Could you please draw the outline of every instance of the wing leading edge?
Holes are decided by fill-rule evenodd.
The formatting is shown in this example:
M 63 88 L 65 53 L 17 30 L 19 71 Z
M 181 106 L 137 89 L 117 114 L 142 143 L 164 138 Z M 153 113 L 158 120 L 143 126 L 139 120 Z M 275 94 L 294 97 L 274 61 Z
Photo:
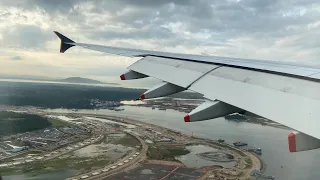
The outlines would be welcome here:
M 273 62 L 211 56 L 205 56 L 178 54 L 154 51 L 140 50 L 106 46 L 80 43 L 77 43 L 57 32 L 54 33 L 61 39 L 60 53 L 64 53 L 69 48 L 73 46 L 78 46 L 89 49 L 123 56 L 134 57 L 144 57 L 127 68 L 130 70 L 121 76 L 121 80 L 130 79 L 136 79 L 151 76 L 167 82 L 153 88 L 141 95 L 141 99 L 159 97 L 189 89 L 202 94 L 210 101 L 192 111 L 184 118 L 186 122 L 205 120 L 224 116 L 230 113 L 248 111 L 292 128 L 303 133 L 290 133 L 288 137 L 289 148 L 290 152 L 300 151 L 319 148 L 320 141 L 320 137 L 318 117 L 320 117 L 320 111 L 318 111 L 320 104 L 320 83 L 318 83 L 318 78 L 319 68 Z M 319 141 L 319 143 L 305 143 L 308 141 L 312 142 Z
M 81 43 L 77 43 L 66 37 L 59 32 L 53 31 L 61 40 L 60 52 L 63 53 L 69 48 L 73 46 L 79 46 L 88 49 L 122 56 L 131 57 L 147 57 L 145 56 L 161 57 L 171 59 L 175 59 L 187 61 L 204 63 L 209 64 L 221 65 L 241 68 L 262 71 L 266 72 L 277 73 L 285 75 L 297 76 L 313 80 L 320 80 L 320 67 L 310 66 L 304 64 L 290 63 L 286 63 L 279 61 L 258 60 L 250 59 L 233 58 L 229 57 L 210 56 L 206 56 L 189 54 L 185 54 L 164 52 L 145 50 L 125 48 L 99 45 Z

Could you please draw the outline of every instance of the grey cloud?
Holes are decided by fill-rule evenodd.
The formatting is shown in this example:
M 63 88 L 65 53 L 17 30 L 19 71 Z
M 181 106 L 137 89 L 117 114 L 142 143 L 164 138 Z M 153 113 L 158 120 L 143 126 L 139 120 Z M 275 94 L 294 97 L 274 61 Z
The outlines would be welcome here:
M 21 60 L 23 59 L 19 56 L 13 56 L 15 57 L 11 57 L 10 60 Z
M 129 28 L 135 28 L 139 31 L 139 27 L 151 26 L 157 28 L 148 28 L 149 33 L 138 33 L 126 34 L 115 32 L 115 38 L 121 35 L 125 38 L 149 38 L 148 34 L 150 34 L 156 39 L 170 38 L 177 35 L 170 32 L 164 35 L 163 31 L 159 31 L 159 26 L 173 22 L 182 22 L 186 28 L 185 30 L 194 33 L 200 32 L 202 30 L 206 30 L 213 35 L 208 41 L 214 41 L 220 43 L 226 42 L 230 39 L 248 35 L 251 36 L 268 38 L 273 40 L 293 33 L 299 35 L 300 31 L 285 28 L 289 26 L 304 26 L 316 20 L 320 19 L 320 14 L 307 10 L 303 16 L 283 16 L 284 14 L 294 10 L 294 8 L 310 8 L 316 1 L 309 0 L 302 3 L 295 0 L 287 1 L 269 1 L 243 0 L 238 2 L 220 1 L 206 1 L 204 0 L 188 2 L 185 4 L 174 4 L 174 11 L 170 11 L 168 7 L 169 1 L 161 3 L 147 4 L 143 0 L 139 1 L 130 2 L 123 0 L 116 3 L 124 2 L 128 3 L 123 6 L 133 5 L 131 8 L 135 10 L 122 14 L 112 14 L 112 19 L 114 23 L 123 23 Z M 180 38 L 176 38 L 176 43 L 188 41 L 195 41 Z M 104 12 L 113 11 L 104 5 L 99 8 L 104 8 Z M 107 29 L 106 34 L 112 35 Z M 192 44 L 200 45 L 198 43 L 187 43 Z M 138 21 L 142 23 L 135 23 Z
M 80 1 L 74 0 L 52 0 L 54 1 L 48 0 L 29 0 L 19 1 L 5 0 L 1 0 L 0 2 L 0 6 L 1 4 L 7 6 L 12 6 L 28 10 L 34 10 L 38 8 L 42 9 L 47 12 L 49 13 L 60 12 L 64 13 L 68 12 L 68 10 L 72 8 L 79 2 L 82 2 L 79 0 Z
M 133 6 L 141 8 L 144 7 L 152 8 L 161 6 L 166 4 L 173 3 L 177 4 L 178 5 L 184 5 L 191 4 L 192 0 L 163 0 L 159 1 L 147 0 L 133 0 L 135 1 L 127 0 L 116 0 L 118 1 L 110 0 L 90 0 L 92 1 L 84 0 L 53 0 L 55 1 L 47 0 L 33 0 L 17 1 L 5 0 L 1 0 L 0 4 L 8 6 L 12 6 L 19 7 L 25 9 L 34 9 L 38 7 L 50 13 L 58 11 L 62 12 L 66 12 L 69 10 L 74 8 L 75 6 L 85 2 L 88 2 L 93 3 L 97 5 L 96 9 L 100 9 L 101 11 L 100 7 L 101 7 L 105 10 L 117 10 L 125 8 L 129 6 Z
M 12 15 L 12 13 L 8 12 L 4 12 L 0 13 L 0 18 L 3 18 L 4 19 Z
M 107 30 L 103 31 L 94 31 L 94 33 L 88 33 L 88 37 L 95 39 L 109 40 L 114 39 L 147 39 L 156 38 L 154 39 L 161 38 L 171 38 L 175 35 L 167 29 L 160 27 L 149 27 L 151 28 L 143 29 L 136 29 L 132 31 L 111 31 Z
M 196 0 L 198 1 L 188 0 L 184 1 L 178 0 L 165 0 L 161 1 L 141 0 L 95 0 L 91 1 L 81 0 L 60 0 L 56 1 L 40 0 L 30 0 L 18 2 L 6 0 L 2 0 L 0 4 L 19 7 L 29 10 L 39 8 L 43 10 L 54 19 L 59 15 L 61 15 L 66 18 L 65 23 L 71 23 L 75 25 L 78 31 L 89 39 L 100 40 L 125 39 L 153 39 L 162 46 L 174 46 L 178 45 L 193 46 L 203 45 L 210 46 L 229 46 L 228 42 L 233 39 L 244 36 L 248 36 L 260 39 L 271 45 L 278 39 L 291 35 L 299 35 L 306 28 L 300 28 L 320 19 L 320 13 L 312 8 L 316 4 L 320 5 L 317 0 L 307 0 L 303 1 L 295 0 L 245 0 L 237 1 L 227 0 L 223 1 L 217 0 Z M 164 26 L 170 23 L 176 23 L 181 22 L 185 28 L 177 30 L 187 32 L 191 34 L 206 32 L 209 34 L 208 38 L 200 40 L 196 38 L 189 38 L 184 36 L 179 32 L 175 32 Z M 76 7 L 85 5 L 91 2 L 95 6 L 88 12 L 82 11 Z M 110 24 L 115 25 L 120 25 L 124 28 L 121 31 L 108 28 Z M 93 21 L 87 13 L 101 18 L 97 18 Z M 108 14 L 108 18 L 104 19 L 102 15 Z M 312 43 L 308 46 L 316 45 L 316 43 Z M 296 26 L 299 28 L 287 28 Z
M 103 31 L 99 31 L 87 32 L 85 35 L 90 39 L 105 41 L 116 39 L 132 39 L 136 40 L 143 39 L 153 40 L 156 43 L 155 46 L 172 46 L 174 47 L 179 45 L 194 46 L 204 45 L 209 46 L 232 46 L 224 43 L 220 43 L 218 39 L 216 42 L 212 42 L 203 40 L 197 40 L 195 39 L 191 41 L 186 40 L 182 37 L 177 36 L 173 33 L 167 29 L 162 27 L 149 27 L 151 28 L 141 29 L 137 29 L 134 31 L 109 31 L 107 30 Z M 137 45 L 130 45 L 126 44 L 125 47 L 129 46 L 133 48 L 139 48 L 135 46 Z
M 33 18 L 41 23 L 41 27 L 48 27 L 48 31 L 40 28 L 36 25 L 22 25 L 16 24 L 11 27 L 0 29 L 0 44 L 10 46 L 27 48 L 42 48 L 48 40 L 57 39 L 51 30 L 60 31 L 75 41 L 86 39 L 87 43 L 107 43 L 111 41 L 119 46 L 135 48 L 142 48 L 136 46 L 142 46 L 154 50 L 164 49 L 175 50 L 171 47 L 177 47 L 183 51 L 189 48 L 205 55 L 221 55 L 263 59 L 300 59 L 304 60 L 309 59 L 317 61 L 320 55 L 320 41 L 316 41 L 320 38 L 320 26 L 308 27 L 309 23 L 319 22 L 320 16 L 319 8 L 320 4 L 319 0 L 242 0 L 238 1 L 234 0 L 91 0 L 26 0 L 22 1 L 0 0 L 0 20 L 8 18 L 14 22 L 16 17 L 21 23 L 21 19 L 26 19 L 30 23 L 34 23 Z M 119 68 L 111 68 L 103 65 L 99 67 L 62 67 L 63 74 L 70 74 L 102 76 L 114 76 L 122 73 L 125 69 Z M 5 11 L 8 5 L 19 9 L 20 14 L 14 11 Z M 48 72 L 54 67 L 39 67 L 33 68 Z M 40 22 L 49 18 L 51 22 Z M 30 10 L 34 16 L 28 17 Z M 152 44 L 150 48 L 145 44 Z M 210 48 L 213 46 L 220 46 L 217 48 Z M 14 56 L 18 53 L 9 55 Z
M 0 10 L 0 20 L 3 21 L 10 20 L 8 21 L 13 20 L 22 20 L 26 21 L 27 20 L 27 16 L 20 14 L 22 13 L 17 12 L 13 13 L 14 12 L 10 12 L 7 10 Z
M 178 0 L 164 0 L 158 1 L 142 0 L 134 0 L 136 1 L 128 0 L 118 0 L 121 2 L 125 4 L 136 5 L 134 6 L 143 7 L 158 7 L 166 4 L 173 3 L 179 5 L 190 5 L 192 2 L 192 0 L 182 0 L 184 1 Z
M 49 40 L 51 36 L 51 32 L 49 35 L 49 32 L 42 30 L 40 27 L 32 25 L 16 25 L 14 26 L 6 29 L 0 32 L 3 36 L 2 40 L 0 40 L 3 46 L 19 47 L 26 48 L 43 48 L 47 40 Z
M 298 50 L 308 49 L 313 50 L 316 54 L 320 55 L 320 42 L 318 38 L 314 38 L 316 37 L 320 37 L 320 32 L 318 31 L 314 31 L 316 32 L 312 32 L 305 34 L 307 33 L 302 34 L 297 38 L 293 40 L 287 44 L 286 44 L 287 46 L 296 48 Z
M 292 7 L 288 6 L 288 7 L 277 6 L 277 1 L 272 1 L 266 5 L 265 3 L 270 1 L 244 1 L 244 0 L 237 3 L 228 3 L 225 1 L 220 1 L 217 3 L 211 5 L 207 3 L 207 10 L 203 12 L 207 15 L 203 18 L 199 18 L 202 12 L 198 10 L 206 6 L 200 3 L 194 6 L 190 7 L 189 11 L 191 14 L 184 22 L 188 27 L 189 31 L 196 32 L 200 29 L 207 29 L 211 31 L 224 34 L 230 36 L 237 36 L 242 35 L 248 33 L 268 33 L 276 31 L 285 27 L 289 25 L 305 24 L 314 20 L 318 19 L 319 14 L 313 15 L 312 19 L 310 16 L 292 17 L 282 17 L 282 13 L 286 11 L 290 11 Z M 185 14 L 178 14 L 177 19 L 183 19 Z M 209 6 L 211 10 L 208 9 Z

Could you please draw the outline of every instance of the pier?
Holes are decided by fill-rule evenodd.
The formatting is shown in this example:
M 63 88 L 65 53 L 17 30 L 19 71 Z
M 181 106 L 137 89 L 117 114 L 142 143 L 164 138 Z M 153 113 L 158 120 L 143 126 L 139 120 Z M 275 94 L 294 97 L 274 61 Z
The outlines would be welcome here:
M 270 179 L 274 180 L 275 178 L 275 176 L 266 175 L 262 174 L 260 174 L 259 177 L 256 178 L 256 180 L 257 180 L 261 179 L 259 180 L 264 179 Z
M 274 180 L 275 178 L 275 176 L 267 175 L 261 173 L 264 173 L 259 170 L 253 170 L 251 173 L 252 176 L 257 176 L 256 179 L 257 180 L 261 179 L 259 180 L 266 179 L 270 179 Z
M 265 172 L 266 166 L 266 165 L 262 160 L 256 153 L 252 152 L 250 153 L 252 154 L 258 158 L 260 160 L 261 166 L 260 170 L 253 170 L 251 173 L 252 176 L 256 176 L 256 180 L 270 179 L 274 180 L 275 178 L 275 176 L 274 176 L 263 174 Z

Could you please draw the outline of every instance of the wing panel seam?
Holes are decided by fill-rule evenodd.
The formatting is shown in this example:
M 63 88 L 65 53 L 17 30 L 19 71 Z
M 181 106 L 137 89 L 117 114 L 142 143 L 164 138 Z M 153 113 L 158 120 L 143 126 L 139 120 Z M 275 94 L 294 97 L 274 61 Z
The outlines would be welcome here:
M 220 66 L 222 65 L 215 67 L 209 70 L 196 79 L 191 83 L 190 84 L 190 85 L 185 88 L 187 89 L 191 87 L 191 86 L 205 76 L 215 70 L 223 66 Z

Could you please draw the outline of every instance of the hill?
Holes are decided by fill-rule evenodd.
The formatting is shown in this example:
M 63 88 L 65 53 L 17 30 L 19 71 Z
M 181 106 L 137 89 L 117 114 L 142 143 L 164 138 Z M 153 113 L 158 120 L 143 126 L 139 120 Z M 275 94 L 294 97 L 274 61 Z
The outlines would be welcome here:
M 99 102 L 112 101 L 119 102 L 125 100 L 133 100 L 140 96 L 146 90 L 142 89 L 136 89 L 116 87 L 106 86 L 95 86 L 81 85 L 76 83 L 74 84 L 63 84 L 23 82 L 0 82 L 0 104 L 4 105 L 21 106 L 33 106 L 47 108 L 58 108 L 81 109 L 92 109 L 96 108 L 95 103 L 92 103 L 93 100 L 98 100 Z
M 52 125 L 47 119 L 37 115 L 22 113 L 9 112 L 5 111 L 0 111 L 0 138 L 2 136 L 14 134 L 27 132 L 36 130 L 41 129 L 52 126 Z
M 91 79 L 78 77 L 70 77 L 63 79 L 57 81 L 64 82 L 75 83 L 79 83 L 94 84 L 104 84 L 103 82 Z

